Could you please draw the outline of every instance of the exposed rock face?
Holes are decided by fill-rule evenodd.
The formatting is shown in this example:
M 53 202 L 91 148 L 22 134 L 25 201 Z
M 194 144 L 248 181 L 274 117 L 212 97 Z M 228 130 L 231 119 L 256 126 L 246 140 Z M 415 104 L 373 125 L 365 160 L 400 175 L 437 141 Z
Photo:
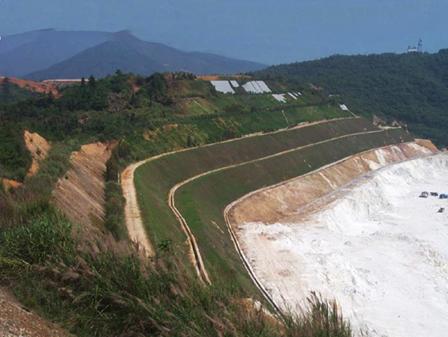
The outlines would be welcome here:
M 84 225 L 102 224 L 105 213 L 104 207 L 105 203 L 105 185 L 104 174 L 106 170 L 106 164 L 110 157 L 114 144 L 94 143 L 81 146 L 80 150 L 72 153 L 70 160 L 71 168 L 63 177 L 59 179 L 53 192 L 53 203 L 72 221 Z
M 27 176 L 34 176 L 38 172 L 39 168 L 39 163 L 46 158 L 51 147 L 45 138 L 41 137 L 38 133 L 32 133 L 25 129 L 24 134 L 24 138 L 25 144 L 32 157 L 32 165 L 28 171 Z
M 275 223 L 281 219 L 285 222 L 288 217 L 296 216 L 306 207 L 312 209 L 312 203 L 323 196 L 328 194 L 368 172 L 392 164 L 420 156 L 436 153 L 437 149 L 430 141 L 422 140 L 416 140 L 415 142 L 389 146 L 383 148 L 371 150 L 355 155 L 306 175 L 298 177 L 283 183 L 254 192 L 244 197 L 235 203 L 228 213 L 231 224 L 236 230 L 241 223 L 260 222 L 267 224 Z

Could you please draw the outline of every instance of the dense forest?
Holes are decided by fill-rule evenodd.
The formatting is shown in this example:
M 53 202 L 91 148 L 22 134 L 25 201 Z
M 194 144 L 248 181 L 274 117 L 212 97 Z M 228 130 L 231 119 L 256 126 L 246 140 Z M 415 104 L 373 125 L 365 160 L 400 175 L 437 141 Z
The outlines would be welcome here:
M 435 54 L 421 53 L 344 56 L 334 56 L 319 60 L 271 67 L 255 74 L 266 79 L 280 78 L 293 84 L 310 85 L 321 87 L 329 95 L 340 95 L 354 112 L 362 114 L 375 115 L 389 122 L 396 120 L 407 125 L 410 130 L 420 137 L 431 138 L 439 145 L 447 146 L 448 142 L 446 131 L 448 127 L 448 48 Z

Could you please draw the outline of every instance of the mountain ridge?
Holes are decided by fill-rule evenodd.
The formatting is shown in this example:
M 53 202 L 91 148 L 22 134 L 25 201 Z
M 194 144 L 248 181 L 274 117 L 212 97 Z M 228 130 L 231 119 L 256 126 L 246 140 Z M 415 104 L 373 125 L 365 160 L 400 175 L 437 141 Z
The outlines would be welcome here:
M 126 30 L 111 33 L 107 32 L 85 31 L 61 31 L 53 29 L 47 29 L 6 36 L 0 41 L 0 75 L 40 80 L 71 77 L 76 78 L 91 76 L 103 77 L 113 73 L 118 69 L 143 75 L 149 75 L 155 72 L 174 71 L 183 71 L 198 74 L 229 74 L 260 70 L 266 66 L 259 63 L 231 58 L 209 53 L 197 52 L 187 52 L 159 43 L 144 41 L 134 36 L 131 32 Z

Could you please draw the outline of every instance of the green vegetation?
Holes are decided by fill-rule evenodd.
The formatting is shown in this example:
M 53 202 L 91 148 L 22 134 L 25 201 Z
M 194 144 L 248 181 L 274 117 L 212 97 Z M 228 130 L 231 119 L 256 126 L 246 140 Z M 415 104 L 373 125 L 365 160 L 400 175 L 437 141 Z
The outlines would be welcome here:
M 72 233 L 75 228 L 50 208 L 47 213 L 6 230 L 0 228 L 0 283 L 11 287 L 22 303 L 59 323 L 78 336 L 226 336 L 307 337 L 312 336 L 351 337 L 352 333 L 349 325 L 341 316 L 335 303 L 323 301 L 317 296 L 310 297 L 309 311 L 298 317 L 289 317 L 283 325 L 260 312 L 249 308 L 241 303 L 241 294 L 235 288 L 224 286 L 203 287 L 185 273 L 173 257 L 166 256 L 151 263 L 145 262 L 131 252 L 117 253 L 117 246 L 112 243 L 89 241 L 96 249 L 86 249 L 83 238 L 77 235 L 73 238 Z
M 45 214 L 49 210 L 51 194 L 54 185 L 59 178 L 64 175 L 69 168 L 69 159 L 71 152 L 79 148 L 78 144 L 69 142 L 68 144 L 54 143 L 46 159 L 40 163 L 40 168 L 36 175 L 25 178 L 25 185 L 17 190 L 13 190 L 7 193 L 0 189 L 0 229 L 3 227 L 9 227 L 27 222 L 29 218 L 33 218 Z
M 366 115 L 376 115 L 389 122 L 397 120 L 408 125 L 410 131 L 424 138 L 430 138 L 440 145 L 448 145 L 446 130 L 448 126 L 448 50 L 444 49 L 435 54 L 420 53 L 402 54 L 389 54 L 360 56 L 334 56 L 319 60 L 271 67 L 255 75 L 270 80 L 276 79 L 285 82 L 294 87 L 312 84 L 323 88 L 323 93 L 337 95 L 355 112 Z
M 0 192 L 0 281 L 13 289 L 20 301 L 44 316 L 61 323 L 79 336 L 142 335 L 162 335 L 209 336 L 222 335 L 261 336 L 309 336 L 331 330 L 334 336 L 350 336 L 350 330 L 331 303 L 317 302 L 311 305 L 309 316 L 289 320 L 281 333 L 277 325 L 260 313 L 249 311 L 240 302 L 243 295 L 236 284 L 216 284 L 208 289 L 198 285 L 197 280 L 177 262 L 177 255 L 183 256 L 184 251 L 168 244 L 151 264 L 142 262 L 131 247 L 121 244 L 128 238 L 123 222 L 123 199 L 118 181 L 119 173 L 127 163 L 178 148 L 201 145 L 251 133 L 288 127 L 300 122 L 348 116 L 329 101 L 310 90 L 300 102 L 280 104 L 267 95 L 255 97 L 244 95 L 229 96 L 216 93 L 209 83 L 197 80 L 190 74 L 153 75 L 147 79 L 118 73 L 113 76 L 99 81 L 91 77 L 80 84 L 63 89 L 61 98 L 40 96 L 18 101 L 3 101 L 0 105 L 1 138 L 0 149 L 1 175 L 25 181 L 25 186 L 9 193 Z M 94 234 L 73 226 L 53 209 L 50 203 L 51 191 L 57 179 L 67 172 L 69 155 L 83 143 L 115 139 L 118 144 L 106 166 L 106 213 L 104 229 Z M 25 128 L 39 133 L 52 142 L 52 149 L 35 177 L 23 179 L 31 161 L 23 143 L 23 132 Z M 295 142 L 280 137 L 278 148 Z M 344 127 L 340 126 L 332 132 L 340 132 Z
M 24 181 L 23 187 L 7 192 L 0 191 L 0 284 L 11 288 L 22 303 L 80 336 L 320 336 L 339 337 L 352 336 L 349 326 L 341 317 L 336 306 L 315 296 L 310 299 L 309 311 L 298 317 L 286 317 L 282 323 L 241 303 L 249 294 L 258 297 L 222 227 L 222 207 L 227 201 L 263 184 L 269 184 L 306 171 L 342 156 L 386 143 L 399 141 L 399 131 L 394 131 L 358 136 L 335 143 L 339 151 L 330 151 L 329 146 L 316 147 L 316 152 L 299 150 L 255 164 L 241 165 L 245 162 L 338 136 L 375 130 L 367 120 L 353 117 L 338 107 L 337 102 L 315 89 L 298 86 L 303 95 L 299 100 L 290 99 L 283 105 L 268 95 L 225 95 L 216 92 L 210 84 L 186 73 L 156 74 L 148 78 L 118 73 L 100 81 L 92 77 L 79 84 L 61 89 L 61 97 L 39 96 L 22 100 L 0 101 L 0 175 Z M 51 192 L 57 180 L 68 170 L 70 153 L 84 144 L 97 141 L 113 141 L 117 144 L 107 165 L 105 176 L 106 213 L 103 227 L 87 228 L 71 224 L 51 206 Z M 155 155 L 189 147 L 196 147 L 149 163 L 135 173 L 143 215 L 154 243 L 159 247 L 156 258 L 150 261 L 140 256 L 129 242 L 123 215 L 123 200 L 118 175 L 128 163 Z M 169 189 L 175 184 L 199 173 L 233 164 L 242 164 L 218 182 L 214 181 L 215 174 L 197 180 L 179 190 L 176 201 L 194 230 L 215 283 L 210 287 L 202 287 L 185 262 L 185 238 L 166 204 Z M 48 158 L 42 162 L 37 176 L 24 178 L 30 162 L 22 137 L 24 128 L 38 133 L 53 143 Z M 299 123 L 345 117 L 345 119 L 298 129 L 290 128 Z M 210 146 L 200 146 L 258 132 L 279 130 L 284 131 L 249 137 Z M 271 87 L 281 92 L 288 87 L 274 80 Z M 311 166 L 303 164 L 303 156 Z
M 98 81 L 92 77 L 79 84 L 62 89 L 60 98 L 56 99 L 51 96 L 43 96 L 13 103 L 0 102 L 0 126 L 1 134 L 0 153 L 2 176 L 22 180 L 30 161 L 29 154 L 24 150 L 21 137 L 24 128 L 41 135 L 52 142 L 75 142 L 80 144 L 89 142 L 111 140 L 121 140 L 128 144 L 129 154 L 125 160 L 120 160 L 120 165 L 178 148 L 209 143 L 240 136 L 252 132 L 273 130 L 294 125 L 299 122 L 303 121 L 346 116 L 334 103 L 313 90 L 305 90 L 303 99 L 282 104 L 276 101 L 269 95 L 227 95 L 216 93 L 209 82 L 194 79 L 193 75 L 182 73 L 161 75 L 157 74 L 147 78 L 128 75 L 118 72 L 113 76 Z
M 106 184 L 105 191 L 105 201 L 106 206 L 104 224 L 105 228 L 118 240 L 123 240 L 128 239 L 128 234 L 125 226 L 124 209 L 125 201 L 119 180 L 120 168 L 120 158 L 126 158 L 126 144 L 118 143 L 112 152 L 111 156 L 106 165 L 105 180 Z
M 0 177 L 8 177 L 12 179 L 23 180 L 26 174 L 28 168 L 31 164 L 31 156 L 25 146 L 23 135 L 23 131 L 15 124 L 12 123 L 7 125 L 0 125 L 0 142 L 1 146 L 0 157 Z
M 226 227 L 223 216 L 224 208 L 233 201 L 252 191 L 296 177 L 353 154 L 374 148 L 410 140 L 410 136 L 399 129 L 358 135 L 347 135 L 347 137 L 321 143 L 266 159 L 254 162 L 244 163 L 236 167 L 223 170 L 196 179 L 181 187 L 177 192 L 175 199 L 177 207 L 186 220 L 198 243 L 207 269 L 213 280 L 235 280 L 248 291 L 253 287 L 251 282 L 234 248 Z
M 168 192 L 174 185 L 191 177 L 210 170 L 267 156 L 278 152 L 346 134 L 371 130 L 373 126 L 367 120 L 351 118 L 323 124 L 317 124 L 306 128 L 292 129 L 282 132 L 268 134 L 252 137 L 243 138 L 239 140 L 197 148 L 175 154 L 164 156 L 157 160 L 151 161 L 137 169 L 135 173 L 135 179 L 139 194 L 139 201 L 143 218 L 153 242 L 157 245 L 162 242 L 169 240 L 177 244 L 182 244 L 185 238 L 183 233 L 167 204 Z

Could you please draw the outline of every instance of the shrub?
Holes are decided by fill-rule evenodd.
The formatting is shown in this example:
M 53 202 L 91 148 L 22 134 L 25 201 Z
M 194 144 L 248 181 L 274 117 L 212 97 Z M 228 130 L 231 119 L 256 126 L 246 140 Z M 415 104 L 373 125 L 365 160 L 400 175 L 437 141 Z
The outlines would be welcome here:
M 31 264 L 40 264 L 53 259 L 52 257 L 60 258 L 70 256 L 74 250 L 74 242 L 71 237 L 71 225 L 63 218 L 53 211 L 46 214 L 42 215 L 30 222 L 22 225 L 16 226 L 8 230 L 4 230 L 0 232 L 0 252 L 3 257 L 25 261 Z

